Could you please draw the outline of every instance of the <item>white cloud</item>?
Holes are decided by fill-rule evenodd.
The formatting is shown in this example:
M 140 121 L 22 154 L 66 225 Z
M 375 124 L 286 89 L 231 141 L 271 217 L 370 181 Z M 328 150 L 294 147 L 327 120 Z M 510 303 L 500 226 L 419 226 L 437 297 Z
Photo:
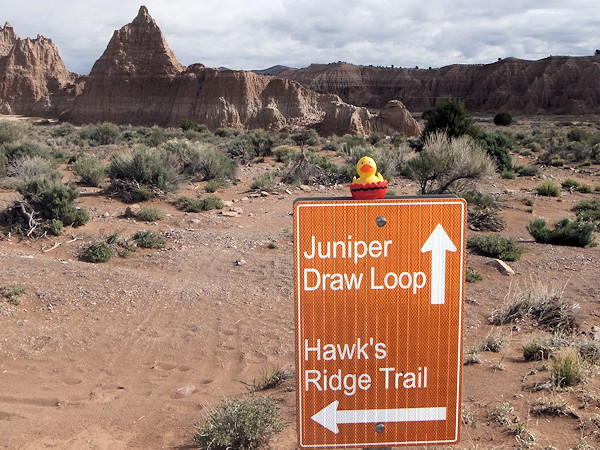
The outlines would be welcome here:
M 304 67 L 314 62 L 325 63 L 341 60 L 357 64 L 433 67 L 457 63 L 490 63 L 501 57 L 512 56 L 527 59 L 539 59 L 552 54 L 591 55 L 600 45 L 597 41 L 597 5 L 591 0 L 576 0 L 569 2 L 527 0 L 516 2 L 461 0 L 406 0 L 401 2 L 389 0 L 257 0 L 250 2 L 239 0 L 204 0 L 200 3 L 177 0 L 145 0 L 145 4 L 161 29 L 171 49 L 183 64 L 200 63 L 215 67 L 225 66 L 237 69 L 265 68 L 277 64 Z M 0 21 L 9 21 L 21 37 L 35 37 L 38 33 L 52 39 L 69 69 L 86 75 L 105 49 L 114 31 L 132 21 L 141 5 L 137 2 L 111 0 L 92 3 L 71 0 L 21 1 L 2 6 Z

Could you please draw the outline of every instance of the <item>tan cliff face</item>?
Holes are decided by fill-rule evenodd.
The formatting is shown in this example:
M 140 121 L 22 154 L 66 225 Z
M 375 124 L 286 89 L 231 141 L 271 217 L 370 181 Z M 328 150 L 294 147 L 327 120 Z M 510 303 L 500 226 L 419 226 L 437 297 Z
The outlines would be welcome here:
M 0 113 L 59 117 L 76 125 L 106 121 L 119 124 L 177 126 L 187 119 L 192 119 L 213 129 L 221 127 L 252 128 L 293 131 L 299 128 L 312 127 L 324 135 L 353 133 L 368 134 L 374 131 L 394 132 L 401 131 L 413 137 L 421 133 L 418 124 L 404 108 L 403 114 L 372 115 L 366 108 L 345 103 L 337 95 L 318 93 L 294 81 L 245 71 L 221 71 L 198 64 L 183 66 L 169 48 L 158 25 L 150 16 L 146 7 L 142 6 L 136 18 L 129 24 L 115 31 L 103 55 L 97 60 L 88 76 L 80 77 L 67 71 L 55 46 L 46 38 L 20 40 L 8 24 L 0 31 Z
M 16 34 L 11 26 L 7 23 L 0 31 L 0 113 L 6 114 L 53 115 L 59 114 L 69 103 L 78 91 L 79 77 L 68 71 L 59 55 L 58 50 L 51 40 L 40 36 L 35 39 L 20 39 Z
M 292 69 L 282 72 L 279 76 L 298 81 L 308 88 L 320 92 L 338 94 L 344 101 L 357 105 L 380 109 L 390 100 L 399 99 L 410 111 L 424 111 L 433 107 L 436 99 L 451 96 L 463 99 L 468 111 L 487 112 L 507 111 L 518 114 L 531 113 L 556 113 L 575 114 L 600 112 L 600 55 L 585 57 L 550 57 L 536 61 L 530 61 L 508 58 L 486 65 L 455 65 L 434 69 L 412 69 L 387 67 L 357 66 L 345 63 L 315 65 L 302 69 Z
M 186 119 L 193 119 L 214 129 L 221 127 L 250 128 L 263 128 L 269 130 L 292 130 L 303 127 L 313 127 L 323 134 L 369 133 L 382 126 L 385 120 L 369 113 L 366 109 L 344 103 L 337 95 L 315 93 L 294 81 L 260 75 L 247 71 L 221 71 L 195 63 L 187 68 L 180 64 L 169 48 L 159 28 L 143 5 L 134 21 L 115 32 L 105 52 L 92 69 L 81 95 L 75 101 L 72 109 L 61 117 L 77 124 L 106 121 L 124 124 L 145 125 L 178 126 Z

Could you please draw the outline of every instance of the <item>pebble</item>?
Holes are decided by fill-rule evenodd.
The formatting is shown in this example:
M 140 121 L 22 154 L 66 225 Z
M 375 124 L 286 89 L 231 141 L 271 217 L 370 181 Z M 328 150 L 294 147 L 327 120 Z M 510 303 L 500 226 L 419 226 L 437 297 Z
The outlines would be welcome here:
M 177 389 L 176 393 L 176 397 L 178 398 L 182 398 L 190 395 L 196 392 L 198 390 L 192 385 L 188 385 Z

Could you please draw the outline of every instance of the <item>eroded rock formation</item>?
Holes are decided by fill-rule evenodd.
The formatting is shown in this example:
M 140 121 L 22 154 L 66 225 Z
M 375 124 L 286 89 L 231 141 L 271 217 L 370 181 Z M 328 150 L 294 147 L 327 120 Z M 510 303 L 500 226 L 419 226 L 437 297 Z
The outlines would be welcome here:
M 82 93 L 76 100 L 73 107 L 63 118 L 77 124 L 106 121 L 123 124 L 177 126 L 185 119 L 193 119 L 213 129 L 221 127 L 262 128 L 269 130 L 292 130 L 302 127 L 315 127 L 321 134 L 369 133 L 377 129 L 399 130 L 397 121 L 372 115 L 366 108 L 346 104 L 336 95 L 315 93 L 294 81 L 262 75 L 247 71 L 220 71 L 197 63 L 184 68 L 169 48 L 159 28 L 143 5 L 134 21 L 115 32 L 105 52 L 93 67 Z
M 0 28 L 0 114 L 19 114 L 35 116 L 56 116 L 64 109 L 68 108 L 70 102 L 79 91 L 81 79 L 75 74 L 68 71 L 59 55 L 58 50 L 51 40 L 40 36 L 35 39 L 20 39 L 16 34 L 10 24 L 6 23 L 4 27 Z
M 294 81 L 245 71 L 221 71 L 196 64 L 185 68 L 170 50 L 159 28 L 143 5 L 134 21 L 114 33 L 103 55 L 97 60 L 88 76 L 82 77 L 67 71 L 52 41 L 42 37 L 20 40 L 8 23 L 0 31 L 0 113 L 58 117 L 76 124 L 93 123 L 107 121 L 120 124 L 178 126 L 186 119 L 193 119 L 213 129 L 221 127 L 254 128 L 291 131 L 303 127 L 313 127 L 324 135 L 349 133 L 368 134 L 374 131 L 394 132 L 401 131 L 411 135 L 419 134 L 410 115 L 373 115 L 365 108 L 344 103 L 337 95 L 317 93 Z
M 398 99 L 411 111 L 424 111 L 434 106 L 436 99 L 451 96 L 463 99 L 468 111 L 489 112 L 505 111 L 517 114 L 532 113 L 562 113 L 569 114 L 600 113 L 600 55 L 585 57 L 550 57 L 536 61 L 507 58 L 488 65 L 453 65 L 435 69 L 416 69 L 357 66 L 341 62 L 327 65 L 315 65 L 302 69 L 292 69 L 282 72 L 279 76 L 298 81 L 308 88 L 318 92 L 338 94 L 344 101 L 357 105 L 373 108 L 383 108 L 389 100 Z

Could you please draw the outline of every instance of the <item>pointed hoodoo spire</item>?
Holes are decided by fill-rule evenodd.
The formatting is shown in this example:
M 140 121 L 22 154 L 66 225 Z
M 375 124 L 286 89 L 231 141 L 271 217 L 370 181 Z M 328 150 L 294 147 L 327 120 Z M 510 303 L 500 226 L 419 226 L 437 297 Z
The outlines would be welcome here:
M 152 21 L 154 19 L 152 19 L 146 6 L 142 5 L 139 10 L 138 14 L 132 23 L 136 23 L 145 22 L 147 23 Z

